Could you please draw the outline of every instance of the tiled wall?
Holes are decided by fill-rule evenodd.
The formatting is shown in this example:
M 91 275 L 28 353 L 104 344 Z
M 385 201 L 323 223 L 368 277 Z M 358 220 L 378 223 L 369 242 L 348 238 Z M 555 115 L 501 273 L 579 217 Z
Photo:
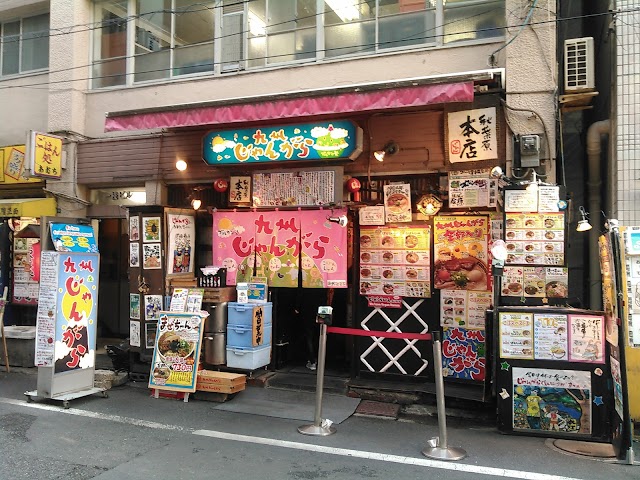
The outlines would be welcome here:
M 617 61 L 617 105 L 616 130 L 614 134 L 617 163 L 617 178 L 607 179 L 614 185 L 613 200 L 613 213 L 618 219 L 621 225 L 640 225 L 640 10 L 640 0 L 617 0 L 616 8 L 619 12 L 616 17 L 617 45 L 616 51 Z

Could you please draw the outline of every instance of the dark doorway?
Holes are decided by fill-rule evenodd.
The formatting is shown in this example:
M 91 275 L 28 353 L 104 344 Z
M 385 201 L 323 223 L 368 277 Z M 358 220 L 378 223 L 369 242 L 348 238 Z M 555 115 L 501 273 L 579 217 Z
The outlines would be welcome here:
M 129 254 L 128 249 L 128 237 L 125 223 L 127 219 L 114 218 L 100 219 L 98 238 L 98 243 L 100 255 L 100 264 L 98 314 L 98 337 L 106 338 L 126 338 L 129 334 L 129 321 L 128 308 L 129 304 L 128 263 Z

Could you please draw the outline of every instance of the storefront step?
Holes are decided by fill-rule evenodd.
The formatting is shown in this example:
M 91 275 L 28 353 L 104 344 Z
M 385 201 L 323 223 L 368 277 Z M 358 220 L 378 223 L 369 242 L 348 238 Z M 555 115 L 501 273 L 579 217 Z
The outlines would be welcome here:
M 317 379 L 316 374 L 288 372 L 277 372 L 267 380 L 265 386 L 269 388 L 300 391 L 315 392 Z M 348 390 L 347 388 L 348 378 L 339 377 L 325 376 L 323 389 L 324 393 L 342 395 L 346 395 Z

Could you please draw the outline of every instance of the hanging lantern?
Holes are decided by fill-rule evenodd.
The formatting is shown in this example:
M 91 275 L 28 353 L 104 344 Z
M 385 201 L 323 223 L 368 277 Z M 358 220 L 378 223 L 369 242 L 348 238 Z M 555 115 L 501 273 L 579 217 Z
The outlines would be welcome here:
M 443 203 L 441 199 L 437 196 L 433 194 L 427 194 L 429 195 L 424 195 L 418 200 L 417 207 L 418 211 L 424 215 L 428 216 L 432 216 L 438 213 L 442 207 Z
M 213 184 L 215 191 L 219 192 L 223 192 L 227 191 L 228 187 L 228 182 L 226 179 L 220 178 L 216 180 L 215 180 Z
M 352 194 L 353 201 L 355 202 L 359 202 L 360 200 L 360 193 L 361 185 L 360 181 L 356 178 L 352 177 L 347 182 L 347 187 L 348 191 Z

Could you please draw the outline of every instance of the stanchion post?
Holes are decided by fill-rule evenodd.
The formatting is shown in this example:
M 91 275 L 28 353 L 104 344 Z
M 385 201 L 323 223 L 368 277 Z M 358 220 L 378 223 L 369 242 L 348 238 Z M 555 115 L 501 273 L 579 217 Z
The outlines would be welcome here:
M 460 448 L 448 446 L 446 423 L 445 401 L 444 392 L 444 383 L 442 373 L 442 358 L 441 335 L 439 331 L 432 332 L 433 340 L 433 351 L 435 375 L 436 393 L 439 433 L 439 436 L 433 438 L 428 442 L 428 446 L 422 450 L 422 454 L 428 458 L 451 461 L 460 460 L 466 457 L 466 451 Z
M 317 321 L 320 325 L 319 344 L 318 352 L 316 390 L 316 397 L 314 423 L 309 425 L 305 425 L 298 427 L 298 432 L 305 435 L 322 436 L 327 436 L 336 433 L 336 428 L 330 424 L 323 424 L 322 417 L 322 403 L 324 379 L 326 351 L 327 323 L 331 324 L 331 312 L 329 309 L 328 313 L 323 314 L 320 309 L 331 307 L 320 307 L 318 314 Z

